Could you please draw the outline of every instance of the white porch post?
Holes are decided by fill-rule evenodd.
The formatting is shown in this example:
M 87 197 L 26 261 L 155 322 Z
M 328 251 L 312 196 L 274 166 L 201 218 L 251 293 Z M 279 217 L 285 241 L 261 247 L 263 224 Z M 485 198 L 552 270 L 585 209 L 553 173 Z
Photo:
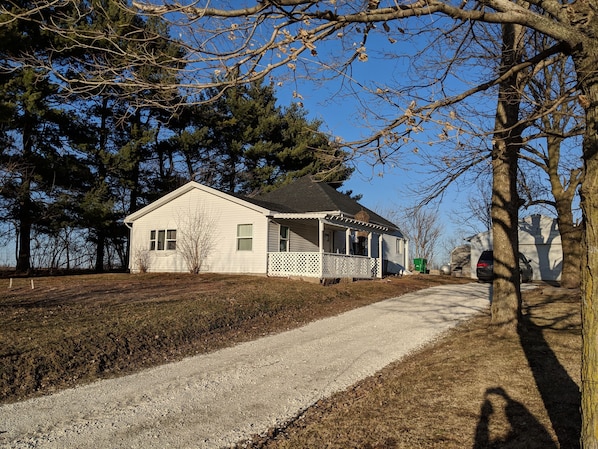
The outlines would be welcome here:
M 383 256 L 384 252 L 383 241 L 383 237 L 382 233 L 380 233 L 378 238 L 379 242 L 379 251 L 378 264 L 377 277 L 382 279 L 383 275 L 383 264 L 384 258 Z
M 322 253 L 324 252 L 324 245 L 323 247 L 324 241 L 324 224 L 322 220 L 320 219 L 318 220 L 319 226 L 319 243 L 318 241 L 319 247 L 319 252 Z
M 351 235 L 351 231 L 348 227 L 345 231 L 345 253 L 346 255 L 350 255 L 350 251 Z
M 318 219 L 319 230 L 318 234 L 319 234 L 319 276 L 321 278 L 323 278 L 324 262 L 323 260 L 324 256 L 324 246 L 323 248 L 324 240 L 324 223 L 322 219 Z
M 372 251 L 372 233 L 370 232 L 368 232 L 368 238 L 367 257 L 371 257 Z

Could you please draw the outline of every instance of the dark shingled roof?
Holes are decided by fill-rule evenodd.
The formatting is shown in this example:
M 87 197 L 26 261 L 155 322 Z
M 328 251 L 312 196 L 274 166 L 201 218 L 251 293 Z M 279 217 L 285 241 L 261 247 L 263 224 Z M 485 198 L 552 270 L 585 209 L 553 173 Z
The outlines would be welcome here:
M 398 226 L 367 208 L 363 206 L 349 196 L 338 191 L 326 183 L 316 181 L 310 176 L 304 176 L 291 183 L 281 187 L 277 190 L 250 198 L 246 198 L 246 200 L 270 210 L 285 213 L 297 213 L 339 211 L 347 215 L 353 216 L 363 210 L 370 216 L 370 222 L 399 230 Z

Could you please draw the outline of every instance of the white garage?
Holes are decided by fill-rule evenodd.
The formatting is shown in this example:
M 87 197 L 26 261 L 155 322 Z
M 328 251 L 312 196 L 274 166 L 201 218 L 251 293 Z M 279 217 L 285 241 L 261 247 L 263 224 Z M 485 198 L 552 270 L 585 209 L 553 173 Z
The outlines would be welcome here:
M 534 273 L 533 280 L 553 281 L 560 280 L 562 268 L 562 252 L 561 239 L 556 219 L 540 215 L 530 215 L 519 222 L 519 249 L 531 263 Z M 471 277 L 476 279 L 476 265 L 479 257 L 484 250 L 492 249 L 492 234 L 490 230 L 469 238 L 471 249 Z

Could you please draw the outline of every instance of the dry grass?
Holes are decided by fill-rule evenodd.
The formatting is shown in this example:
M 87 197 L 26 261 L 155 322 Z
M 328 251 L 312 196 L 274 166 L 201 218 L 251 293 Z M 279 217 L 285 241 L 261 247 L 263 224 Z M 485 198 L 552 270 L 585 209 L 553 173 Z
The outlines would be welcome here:
M 580 421 L 579 409 L 580 329 L 578 292 L 545 286 L 526 295 L 526 315 L 517 338 L 500 337 L 489 325 L 489 316 L 480 316 L 452 331 L 444 338 L 345 391 L 321 402 L 283 429 L 273 429 L 267 438 L 256 437 L 254 441 L 239 446 L 257 448 L 360 448 L 364 449 L 427 448 L 459 449 L 464 448 L 527 448 L 531 449 L 578 448 Z
M 525 295 L 525 315 L 518 337 L 501 337 L 489 324 L 489 316 L 478 316 L 448 333 L 445 337 L 341 393 L 318 403 L 286 426 L 238 446 L 256 448 L 357 448 L 364 449 L 429 448 L 458 449 L 465 448 L 578 448 L 580 422 L 579 409 L 580 335 L 579 292 L 543 285 Z M 9 402 L 104 377 L 119 375 L 300 325 L 306 322 L 410 291 L 447 282 L 466 282 L 462 279 L 436 276 L 418 276 L 324 286 L 294 280 L 236 276 L 146 275 L 133 276 L 124 274 L 35 279 L 35 290 L 31 290 L 28 280 L 21 279 L 10 289 L 0 290 L 0 401 Z
M 295 280 L 242 276 L 206 275 L 149 275 L 106 274 L 35 278 L 33 290 L 29 279 L 14 279 L 12 289 L 7 278 L 0 295 L 0 402 L 14 401 L 101 378 L 124 374 L 191 355 L 211 351 L 246 340 L 298 326 L 309 321 L 410 291 L 445 282 L 464 282 L 458 279 L 434 276 L 415 276 L 323 286 Z

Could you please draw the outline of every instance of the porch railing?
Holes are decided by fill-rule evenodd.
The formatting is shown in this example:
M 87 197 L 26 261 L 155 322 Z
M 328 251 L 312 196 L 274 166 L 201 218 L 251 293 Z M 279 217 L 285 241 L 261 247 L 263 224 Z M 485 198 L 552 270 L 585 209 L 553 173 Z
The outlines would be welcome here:
M 268 276 L 280 277 L 293 276 L 325 278 L 370 278 L 378 276 L 379 271 L 378 260 L 369 257 L 317 252 L 273 252 L 268 254 Z

